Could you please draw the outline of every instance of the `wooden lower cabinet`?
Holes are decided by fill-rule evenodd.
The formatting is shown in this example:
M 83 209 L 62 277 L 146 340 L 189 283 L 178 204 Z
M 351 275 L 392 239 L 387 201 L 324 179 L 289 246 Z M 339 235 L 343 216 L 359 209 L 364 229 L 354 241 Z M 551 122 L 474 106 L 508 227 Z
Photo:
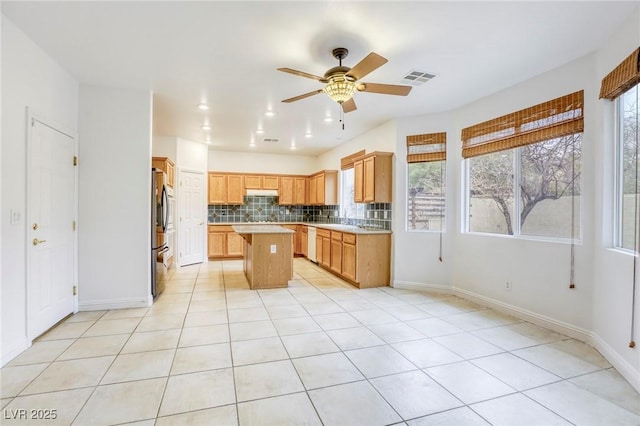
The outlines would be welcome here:
M 390 271 L 391 241 L 390 234 L 353 234 L 323 230 L 319 228 L 316 243 L 318 264 L 344 279 L 361 288 L 388 286 L 390 279 Z
M 233 231 L 232 227 L 228 225 L 208 225 L 208 258 L 241 258 L 244 253 L 244 246 L 242 237 Z

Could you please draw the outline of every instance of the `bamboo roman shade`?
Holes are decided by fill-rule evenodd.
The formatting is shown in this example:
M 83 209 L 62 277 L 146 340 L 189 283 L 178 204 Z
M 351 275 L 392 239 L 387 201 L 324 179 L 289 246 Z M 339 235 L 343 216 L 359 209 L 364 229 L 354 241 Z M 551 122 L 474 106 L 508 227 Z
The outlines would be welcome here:
M 602 80 L 600 95 L 600 99 L 605 98 L 609 100 L 614 100 L 623 93 L 640 82 L 640 48 L 638 48 L 621 63 Z
M 415 135 L 410 135 L 406 137 L 407 151 L 407 163 L 426 162 L 437 161 L 442 160 L 446 160 L 446 135 L 445 131 L 440 133 L 434 133 Z
M 462 134 L 463 145 L 462 156 L 466 158 L 514 148 L 564 136 L 583 131 L 584 124 L 583 119 L 584 91 L 580 91 L 555 99 L 500 117 L 463 129 Z
M 354 167 L 354 159 L 361 156 L 365 155 L 366 151 L 362 150 L 342 158 L 341 159 L 341 170 L 344 170 L 349 169 Z

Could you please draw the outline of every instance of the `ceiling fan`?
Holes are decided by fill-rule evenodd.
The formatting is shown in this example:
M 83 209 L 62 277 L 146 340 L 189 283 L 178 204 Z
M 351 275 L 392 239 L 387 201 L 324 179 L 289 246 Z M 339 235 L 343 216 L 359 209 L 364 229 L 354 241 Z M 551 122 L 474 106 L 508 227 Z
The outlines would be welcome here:
M 348 113 L 357 109 L 353 97 L 357 91 L 384 94 L 406 96 L 412 90 L 410 86 L 360 82 L 358 81 L 387 62 L 386 58 L 372 52 L 352 68 L 347 67 L 342 65 L 342 61 L 348 54 L 348 49 L 339 47 L 332 50 L 332 55 L 339 61 L 339 65 L 328 70 L 323 77 L 288 68 L 277 68 L 280 71 L 316 80 L 326 84 L 324 88 L 284 100 L 281 102 L 290 103 L 324 92 L 333 100 L 341 105 L 344 112 Z

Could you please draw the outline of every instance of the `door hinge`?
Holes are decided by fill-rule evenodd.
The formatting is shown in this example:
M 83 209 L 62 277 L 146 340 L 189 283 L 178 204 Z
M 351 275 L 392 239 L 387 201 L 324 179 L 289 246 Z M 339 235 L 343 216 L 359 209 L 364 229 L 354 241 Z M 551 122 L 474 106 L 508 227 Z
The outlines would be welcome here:
M 75 219 L 72 223 L 72 230 L 75 231 L 76 229 L 76 223 Z
M 73 291 L 72 293 L 74 296 L 77 295 L 77 286 L 73 286 Z
M 73 156 L 73 165 L 76 166 L 78 165 L 78 158 L 77 156 Z

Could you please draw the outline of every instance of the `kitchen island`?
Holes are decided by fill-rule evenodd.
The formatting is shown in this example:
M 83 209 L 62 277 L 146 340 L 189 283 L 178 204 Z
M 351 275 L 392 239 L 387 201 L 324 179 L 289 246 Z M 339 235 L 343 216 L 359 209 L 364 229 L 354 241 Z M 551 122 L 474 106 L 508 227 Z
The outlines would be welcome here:
M 233 225 L 233 230 L 244 239 L 244 271 L 251 289 L 280 288 L 288 286 L 288 281 L 293 278 L 293 231 L 277 225 Z

